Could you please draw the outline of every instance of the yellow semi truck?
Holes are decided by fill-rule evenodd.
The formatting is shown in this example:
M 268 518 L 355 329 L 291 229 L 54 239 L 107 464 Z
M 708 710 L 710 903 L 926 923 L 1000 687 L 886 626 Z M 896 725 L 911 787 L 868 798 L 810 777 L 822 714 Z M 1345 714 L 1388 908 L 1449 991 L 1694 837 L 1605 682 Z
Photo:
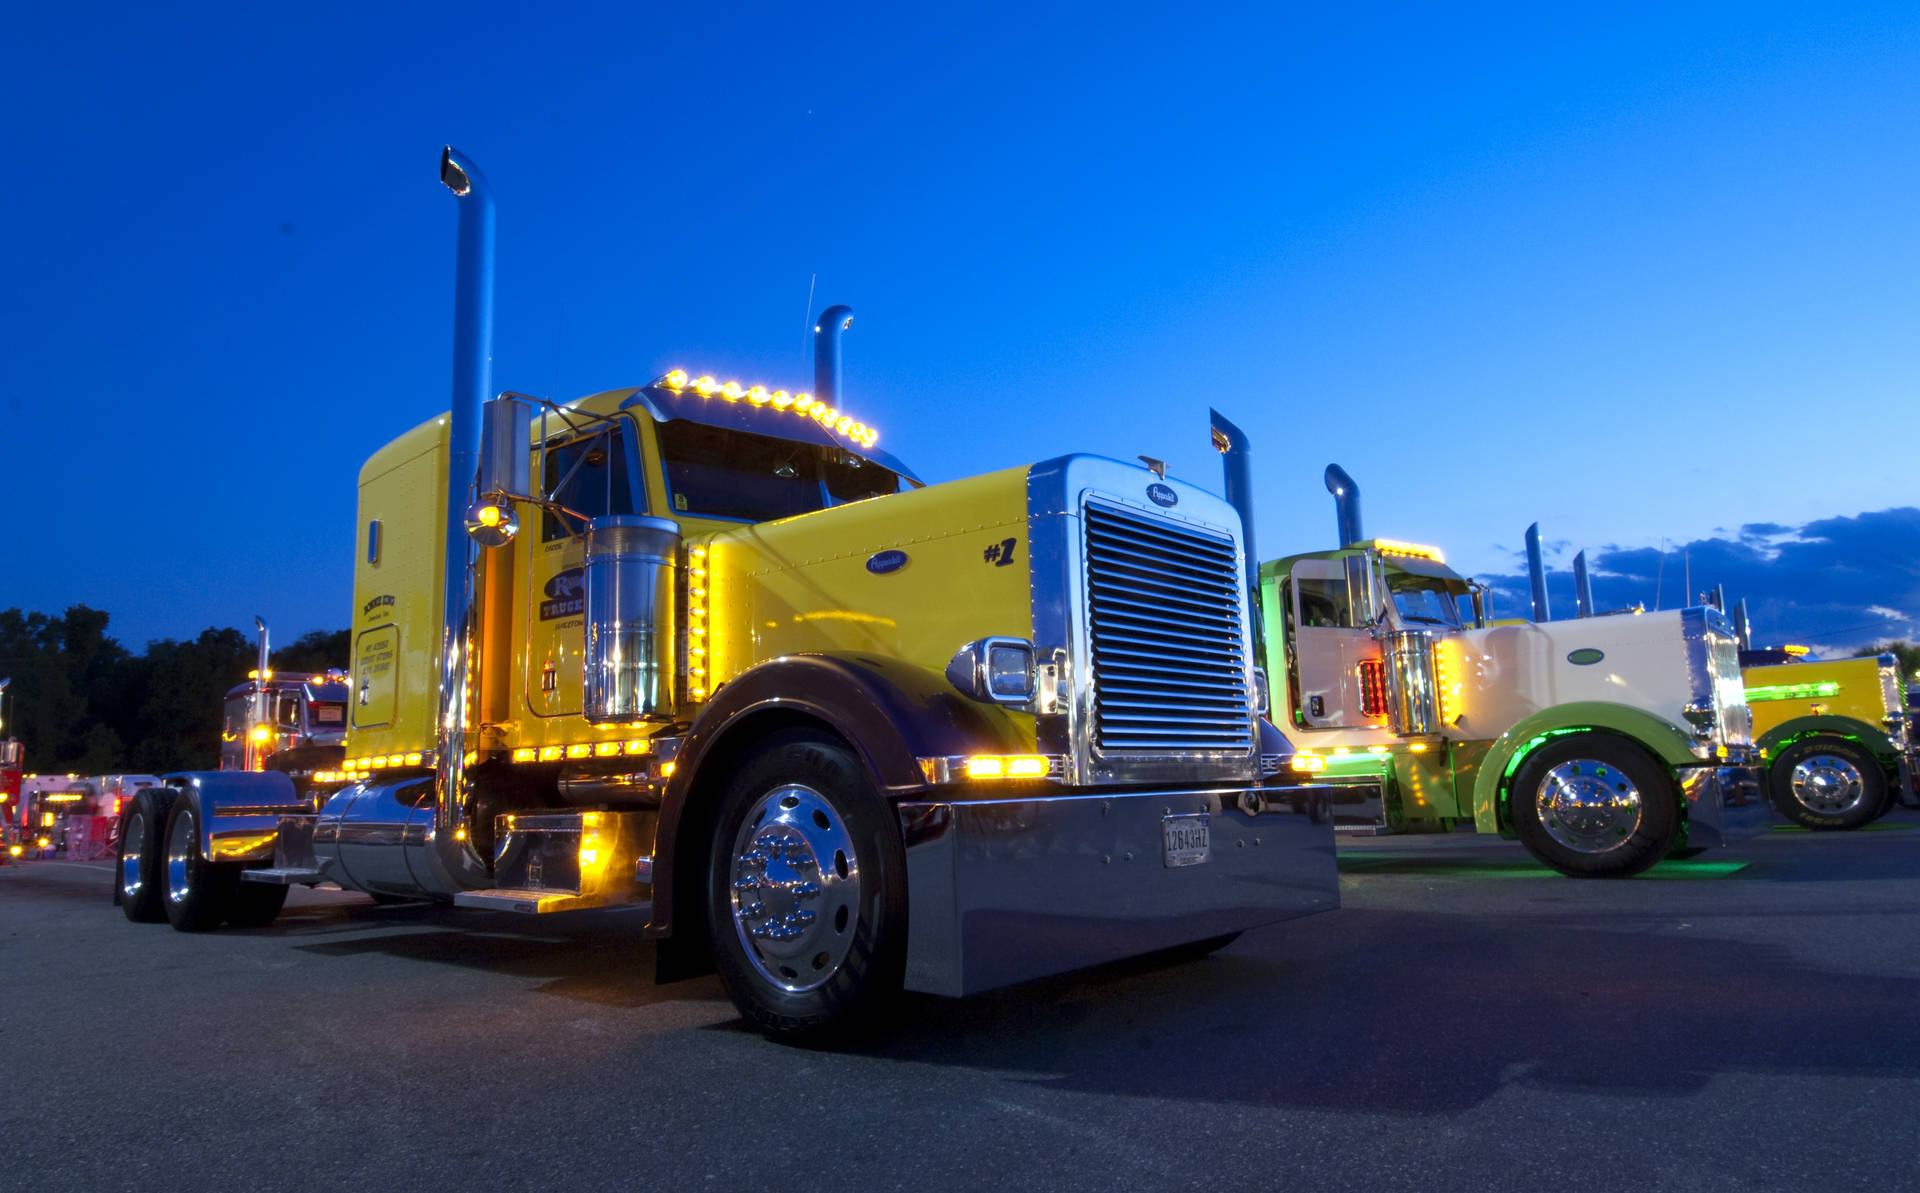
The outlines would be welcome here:
M 117 896 L 130 918 L 194 929 L 270 922 L 291 884 L 331 882 L 380 897 L 431 897 L 461 906 L 538 914 L 645 903 L 662 978 L 714 968 L 745 1017 L 773 1036 L 837 1034 L 873 1020 L 902 988 L 954 996 L 1151 950 L 1207 951 L 1250 927 L 1338 905 L 1331 826 L 1313 813 L 1319 789 L 1292 780 L 1288 744 L 1261 716 L 1264 686 L 1247 597 L 1252 545 L 1233 506 L 1156 470 L 1077 455 L 929 487 L 878 446 L 879 431 L 839 407 L 839 338 L 852 312 L 836 306 L 820 318 L 814 393 L 790 393 L 682 371 L 559 406 L 511 394 L 490 397 L 492 199 L 477 169 L 449 148 L 440 175 L 460 205 L 453 408 L 379 449 L 360 471 L 353 645 L 344 762 L 318 815 L 280 774 L 176 774 L 128 811 Z
M 1806 647 L 1754 647 L 1745 600 L 1733 610 L 1746 697 L 1753 714 L 1755 739 L 1764 754 L 1769 795 L 1780 814 L 1814 830 L 1849 830 L 1872 822 L 1899 802 L 1914 802 L 1913 728 L 1908 722 L 1905 694 L 1895 656 L 1885 655 L 1833 660 L 1808 660 Z

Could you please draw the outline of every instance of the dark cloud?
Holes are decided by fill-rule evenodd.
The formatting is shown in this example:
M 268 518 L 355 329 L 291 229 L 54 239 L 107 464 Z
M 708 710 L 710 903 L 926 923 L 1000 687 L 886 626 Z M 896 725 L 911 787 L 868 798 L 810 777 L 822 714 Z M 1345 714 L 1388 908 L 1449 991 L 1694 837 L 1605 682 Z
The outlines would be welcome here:
M 1737 537 L 1712 537 L 1660 550 L 1609 546 L 1588 551 L 1596 603 L 1605 610 L 1640 603 L 1667 608 L 1695 602 L 1716 584 L 1724 586 L 1729 604 L 1745 597 L 1759 642 L 1801 642 L 1834 651 L 1891 638 L 1920 637 L 1920 508 L 1900 507 L 1852 516 L 1820 519 L 1796 528 L 1772 523 L 1743 524 Z M 1493 589 L 1496 614 L 1506 617 L 1527 611 L 1530 591 L 1523 568 L 1514 574 L 1482 577 Z M 1556 616 L 1571 616 L 1574 606 L 1572 575 L 1566 567 L 1549 570 L 1550 599 Z M 1683 600 L 1683 572 L 1691 570 L 1692 600 Z

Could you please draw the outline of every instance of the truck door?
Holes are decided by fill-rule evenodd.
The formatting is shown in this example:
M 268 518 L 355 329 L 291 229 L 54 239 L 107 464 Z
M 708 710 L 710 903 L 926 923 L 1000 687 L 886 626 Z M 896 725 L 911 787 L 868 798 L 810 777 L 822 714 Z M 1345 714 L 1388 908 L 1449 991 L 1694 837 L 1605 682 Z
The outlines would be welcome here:
M 529 713 L 542 718 L 580 714 L 584 636 L 584 518 L 646 512 L 633 428 L 625 419 L 551 437 L 533 464 L 539 492 L 572 514 L 543 511 L 532 529 L 524 606 L 526 654 L 522 689 Z
M 1372 716 L 1362 689 L 1361 665 L 1370 661 L 1377 666 L 1379 651 L 1366 624 L 1371 619 L 1353 609 L 1345 566 L 1341 560 L 1300 560 L 1292 569 L 1290 596 L 1294 629 L 1290 662 L 1299 699 L 1300 721 L 1308 728 L 1357 728 L 1378 725 L 1384 715 L 1383 703 Z

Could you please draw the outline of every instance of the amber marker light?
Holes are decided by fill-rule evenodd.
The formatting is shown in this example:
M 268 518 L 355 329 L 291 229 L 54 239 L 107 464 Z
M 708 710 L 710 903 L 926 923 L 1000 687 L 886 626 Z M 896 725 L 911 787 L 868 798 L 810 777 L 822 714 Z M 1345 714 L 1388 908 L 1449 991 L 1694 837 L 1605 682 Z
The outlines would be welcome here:
M 1050 770 L 1050 760 L 1043 756 L 1013 755 L 982 755 L 967 757 L 965 764 L 967 777 L 971 779 L 1014 778 L 1045 778 Z
M 546 746 L 539 750 L 538 759 L 543 762 L 560 760 L 564 755 L 564 749 L 559 746 Z
M 537 755 L 536 749 L 529 747 L 515 748 L 511 753 L 511 761 L 515 763 L 523 763 L 536 761 Z
M 1301 772 L 1317 772 L 1323 770 L 1325 766 L 1325 759 L 1317 755 L 1298 753 L 1290 758 L 1289 763 L 1290 769 Z
M 596 743 L 593 753 L 597 757 L 607 757 L 618 756 L 622 750 L 622 743 L 615 741 Z

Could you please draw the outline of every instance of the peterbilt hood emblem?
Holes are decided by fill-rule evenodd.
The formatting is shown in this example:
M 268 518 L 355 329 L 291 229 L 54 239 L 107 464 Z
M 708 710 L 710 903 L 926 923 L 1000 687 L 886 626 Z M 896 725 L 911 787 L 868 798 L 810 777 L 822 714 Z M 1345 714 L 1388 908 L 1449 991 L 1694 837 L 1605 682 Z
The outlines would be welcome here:
M 1589 665 L 1596 664 L 1604 659 L 1604 652 L 1595 648 L 1580 648 L 1570 652 L 1567 656 L 1568 662 L 1575 665 Z
M 1177 504 L 1179 499 L 1176 491 L 1169 486 L 1161 483 L 1155 483 L 1148 486 L 1146 491 L 1148 498 L 1156 504 L 1164 508 L 1171 508 Z

